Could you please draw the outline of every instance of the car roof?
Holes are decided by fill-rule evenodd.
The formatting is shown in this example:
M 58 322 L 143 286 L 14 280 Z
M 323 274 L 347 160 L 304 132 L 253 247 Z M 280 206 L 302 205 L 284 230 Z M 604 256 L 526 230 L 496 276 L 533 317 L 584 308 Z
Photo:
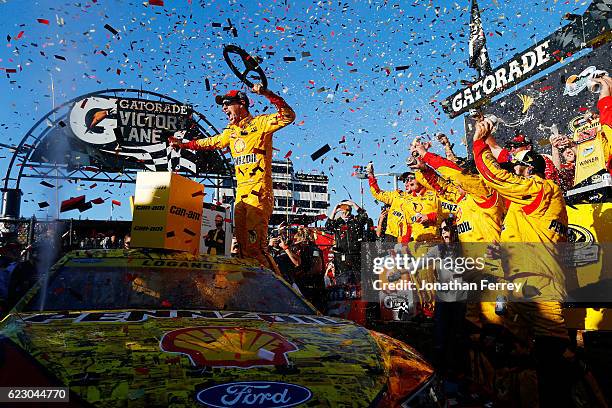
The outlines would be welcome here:
M 200 263 L 234 266 L 236 268 L 256 268 L 274 273 L 268 269 L 264 268 L 254 259 L 230 257 L 226 256 L 218 256 L 203 254 L 193 254 L 185 252 L 157 249 L 111 249 L 107 250 L 101 249 L 92 249 L 88 250 L 74 250 L 67 253 L 56 265 L 59 266 L 74 261 L 90 259 L 122 260 L 126 260 L 132 265 L 136 267 L 141 266 L 140 262 L 133 262 L 139 260 L 160 261 L 175 261 L 182 265 L 186 262 L 190 265 Z M 171 264 L 166 266 L 180 266 Z

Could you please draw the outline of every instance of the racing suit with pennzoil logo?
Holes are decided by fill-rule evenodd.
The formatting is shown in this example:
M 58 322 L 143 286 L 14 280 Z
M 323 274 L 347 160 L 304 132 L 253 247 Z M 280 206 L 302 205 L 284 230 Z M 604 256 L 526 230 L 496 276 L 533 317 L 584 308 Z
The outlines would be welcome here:
M 272 181 L 272 138 L 274 132 L 294 122 L 295 114 L 291 107 L 281 98 L 271 94 L 268 98 L 277 109 L 278 113 L 246 117 L 236 125 L 230 124 L 220 135 L 191 141 L 182 146 L 194 150 L 209 150 L 229 148 L 234 161 L 235 173 L 237 184 L 234 212 L 235 232 L 242 256 L 256 259 L 264 266 L 269 267 L 278 272 L 278 269 L 268 252 L 267 228 L 274 204 Z
M 509 321 L 508 328 L 516 334 L 523 335 L 568 338 L 560 302 L 566 297 L 566 279 L 559 244 L 567 241 L 567 215 L 564 198 L 560 189 L 555 183 L 535 175 L 524 177 L 513 174 L 501 168 L 483 140 L 474 141 L 474 156 L 477 167 L 485 183 L 509 201 L 508 212 L 504 220 L 503 230 L 500 237 L 506 254 L 505 278 L 515 283 L 522 283 L 522 294 L 513 293 L 515 300 L 535 300 L 531 302 L 513 302 L 509 303 L 522 320 L 521 324 L 514 325 L 518 318 L 504 320 Z M 519 333 L 524 329 L 528 333 Z
M 482 257 L 486 252 L 486 244 L 499 242 L 505 211 L 504 201 L 497 192 L 486 185 L 479 175 L 466 173 L 454 163 L 433 153 L 427 152 L 421 159 L 431 168 L 422 172 L 424 180 L 428 187 L 434 189 L 441 198 L 457 204 L 458 208 L 455 213 L 458 236 L 462 246 L 463 257 L 474 258 Z M 502 324 L 501 319 L 495 312 L 495 298 L 489 299 L 488 293 L 482 292 L 483 303 L 468 303 L 466 319 L 479 327 L 486 323 Z M 500 260 L 486 259 L 485 266 L 479 273 L 480 278 L 486 275 L 503 278 L 504 274 Z M 432 169 L 436 170 L 441 176 L 437 175 Z M 458 186 L 464 191 L 459 191 Z
M 401 209 L 402 203 L 407 195 L 407 193 L 398 190 L 392 191 L 385 191 L 380 189 L 375 176 L 371 175 L 369 177 L 369 184 L 371 193 L 374 198 L 379 201 L 390 206 L 387 217 L 387 225 L 385 233 L 387 240 L 397 242 L 400 240 L 403 232 L 407 231 L 407 225 L 406 218 Z
M 612 96 L 608 96 L 599 100 L 597 106 L 599 110 L 600 116 L 601 131 L 599 132 L 599 136 L 601 139 L 607 167 L 608 171 L 612 174 Z

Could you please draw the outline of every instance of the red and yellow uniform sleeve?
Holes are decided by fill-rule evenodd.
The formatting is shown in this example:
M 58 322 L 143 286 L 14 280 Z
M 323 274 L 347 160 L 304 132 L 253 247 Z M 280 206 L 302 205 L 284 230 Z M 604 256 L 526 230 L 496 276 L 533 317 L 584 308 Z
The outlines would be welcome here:
M 392 204 L 393 200 L 399 196 L 399 192 L 395 191 L 385 191 L 380 189 L 377 183 L 377 179 L 373 176 L 369 176 L 369 184 L 372 195 L 376 200 L 388 205 Z
M 597 105 L 600 113 L 600 123 L 602 127 L 602 142 L 604 154 L 606 155 L 607 170 L 612 171 L 612 96 L 608 96 L 599 100 Z
M 230 137 L 230 131 L 231 130 L 227 129 L 218 135 L 206 138 L 199 139 L 195 140 L 182 144 L 182 148 L 193 150 L 212 150 L 223 149 L 229 147 Z
M 440 173 L 444 177 L 450 179 L 468 193 L 475 197 L 487 197 L 491 195 L 492 191 L 483 181 L 479 175 L 465 174 L 461 168 L 454 163 L 433 153 L 427 152 L 423 159 L 424 162 L 432 168 Z
M 276 95 L 266 95 L 267 99 L 277 108 L 277 113 L 259 116 L 260 120 L 260 126 L 262 126 L 262 131 L 266 133 L 271 133 L 289 125 L 296 119 L 296 115 L 292 108 L 286 103 L 284 99 Z
M 495 159 L 490 149 L 482 139 L 474 142 L 473 148 L 476 165 L 485 183 L 486 184 L 497 191 L 501 196 L 524 207 L 527 212 L 533 205 L 537 209 L 544 193 L 543 184 L 536 178 L 528 178 L 516 175 L 501 168 Z
M 415 174 L 417 181 L 428 189 L 434 191 L 439 198 L 454 203 L 460 202 L 465 196 L 449 181 L 439 176 L 433 171 L 429 169 L 417 171 Z

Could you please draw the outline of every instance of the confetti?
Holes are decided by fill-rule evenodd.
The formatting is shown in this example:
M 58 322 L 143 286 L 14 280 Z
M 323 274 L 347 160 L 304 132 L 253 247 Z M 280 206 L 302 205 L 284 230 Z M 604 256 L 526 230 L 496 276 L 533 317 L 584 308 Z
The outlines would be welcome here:
M 106 29 L 114 35 L 117 35 L 118 33 L 118 31 L 108 24 L 105 24 L 104 27 Z
M 49 25 L 49 20 L 45 19 L 37 19 L 38 22 L 42 24 Z
M 311 154 L 311 158 L 314 162 L 315 161 L 325 154 L 331 151 L 331 146 L 330 148 L 329 144 L 327 144 L 325 145 L 313 153 Z

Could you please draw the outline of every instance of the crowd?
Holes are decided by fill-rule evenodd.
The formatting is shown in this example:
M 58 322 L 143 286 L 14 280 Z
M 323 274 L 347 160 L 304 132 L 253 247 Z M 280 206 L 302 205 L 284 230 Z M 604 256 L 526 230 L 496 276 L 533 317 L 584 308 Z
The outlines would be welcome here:
M 284 277 L 322 311 L 330 295 L 324 291 L 326 281 L 337 286 L 360 284 L 360 243 L 377 240 L 402 244 L 429 243 L 427 257 L 432 251 L 456 257 L 473 255 L 483 247 L 470 244 L 483 243 L 489 246 L 487 254 L 498 253 L 505 243 L 543 243 L 531 256 L 519 245 L 514 251 L 504 248 L 504 262 L 491 262 L 483 273 L 499 281 L 522 283 L 528 289 L 518 293 L 512 292 L 498 302 L 466 302 L 466 293 L 436 293 L 431 298 L 419 293 L 415 299 L 420 313 L 432 316 L 435 323 L 434 343 L 436 364 L 443 375 L 455 376 L 478 371 L 480 384 L 494 390 L 494 376 L 482 367 L 492 367 L 498 377 L 501 368 L 524 375 L 512 385 L 519 392 L 530 387 L 538 390 L 539 406 L 569 406 L 571 399 L 572 382 L 587 375 L 576 359 L 575 341 L 565 324 L 561 300 L 567 297 L 561 250 L 557 245 L 568 241 L 568 221 L 564 192 L 574 187 L 576 148 L 572 135 L 560 135 L 554 127 L 550 135 L 551 155 L 537 154 L 531 138 L 524 134 L 517 134 L 501 148 L 495 138 L 496 117 L 474 114 L 473 161 L 456 156 L 447 137 L 437 134 L 445 156 L 432 153 L 432 143 L 416 138 L 410 146 L 409 170 L 400 176 L 405 190 L 384 191 L 380 188 L 371 163 L 366 167 L 372 197 L 383 204 L 376 227 L 363 209 L 349 201 L 341 202 L 331 213 L 326 226 L 335 236 L 333 259 L 328 265 L 314 256 L 318 251 L 305 227 L 300 228 L 293 241 L 280 235 L 270 239 L 270 247 Z M 599 135 L 609 172 L 611 167 L 612 78 L 604 77 L 596 79 L 602 86 L 597 114 L 589 113 L 589 120 L 600 119 Z M 461 279 L 452 269 L 438 268 L 430 272 L 438 282 Z M 595 381 L 589 381 L 594 395 L 601 395 Z M 506 396 L 508 403 L 517 403 L 517 397 Z M 457 356 L 472 356 L 470 362 Z M 508 358 L 500 358 L 500 349 Z

